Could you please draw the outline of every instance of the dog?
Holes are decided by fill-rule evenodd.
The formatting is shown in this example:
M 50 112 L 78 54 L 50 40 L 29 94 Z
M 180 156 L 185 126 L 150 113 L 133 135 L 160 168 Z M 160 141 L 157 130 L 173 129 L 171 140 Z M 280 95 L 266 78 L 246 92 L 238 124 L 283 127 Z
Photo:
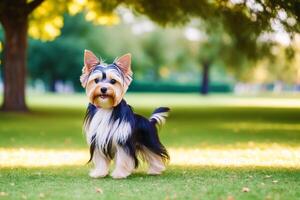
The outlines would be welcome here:
M 114 159 L 115 168 L 111 174 L 113 178 L 118 179 L 127 177 L 138 167 L 140 158 L 141 158 L 149 164 L 148 174 L 155 175 L 161 174 L 165 170 L 167 161 L 169 160 L 169 155 L 166 149 L 158 137 L 158 129 L 165 121 L 170 109 L 166 107 L 157 108 L 149 119 L 133 112 L 132 108 L 123 98 L 132 80 L 131 59 L 131 54 L 126 54 L 117 59 L 111 64 L 107 64 L 95 56 L 93 52 L 85 49 L 84 56 L 84 65 L 80 79 L 82 85 L 85 89 L 89 102 L 84 120 L 84 129 L 87 142 L 90 148 L 90 158 L 89 162 L 93 162 L 94 168 L 89 172 L 90 177 L 95 178 L 104 177 L 108 175 L 110 162 Z

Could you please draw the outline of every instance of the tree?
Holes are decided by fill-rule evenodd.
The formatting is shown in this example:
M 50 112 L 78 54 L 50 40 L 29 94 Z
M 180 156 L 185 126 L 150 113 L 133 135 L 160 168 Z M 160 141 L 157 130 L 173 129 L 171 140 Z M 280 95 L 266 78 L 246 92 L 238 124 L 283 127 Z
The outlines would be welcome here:
M 83 14 L 79 14 L 74 16 L 64 15 L 64 27 L 62 28 L 60 36 L 53 41 L 42 42 L 42 41 L 34 39 L 29 39 L 28 58 L 28 75 L 30 81 L 43 80 L 47 87 L 46 88 L 48 91 L 55 92 L 55 84 L 57 81 L 68 82 L 73 82 L 75 90 L 79 90 L 83 88 L 77 78 L 81 75 L 82 63 L 82 53 L 83 49 L 90 45 L 86 42 L 87 38 L 90 38 L 90 34 L 95 29 L 93 25 L 85 20 Z
M 27 36 L 28 22 L 28 17 L 31 12 L 42 3 L 43 0 L 36 0 L 29 3 L 25 0 L 19 0 L 7 1 L 9 0 L 0 2 L 0 20 L 3 27 L 5 33 L 4 54 L 3 64 L 4 64 L 4 100 L 3 109 L 8 110 L 26 110 L 25 97 L 25 85 L 26 63 Z
M 198 53 L 198 58 L 202 71 L 201 76 L 200 93 L 204 95 L 209 94 L 210 71 L 212 66 L 215 65 L 223 66 L 228 69 L 237 71 L 246 65 L 248 66 L 265 57 L 271 57 L 268 50 L 270 43 L 263 43 L 255 44 L 256 46 L 249 49 L 241 50 L 240 43 L 237 38 L 232 36 L 225 32 L 222 24 L 217 24 L 213 27 L 206 27 L 205 24 L 201 26 L 204 30 L 206 34 L 204 40 L 200 41 Z M 255 52 L 252 50 L 255 49 Z
M 127 6 L 139 13 L 146 15 L 152 20 L 157 22 L 163 25 L 184 23 L 194 17 L 200 18 L 213 25 L 216 20 L 223 24 L 228 33 L 236 38 L 240 50 L 248 52 L 251 57 L 251 51 L 255 53 L 256 41 L 257 37 L 264 31 L 272 31 L 272 20 L 277 20 L 282 24 L 286 31 L 292 34 L 300 31 L 300 25 L 299 21 L 300 13 L 300 2 L 294 0 L 244 1 L 216 0 L 212 1 L 208 0 L 196 0 L 176 1 L 168 0 L 164 1 L 154 0 L 146 0 L 142 1 L 138 0 L 94 1 L 78 1 L 72 0 L 68 1 L 58 0 L 32 0 L 28 2 L 27 0 L 2 0 L 0 3 L 0 21 L 3 27 L 5 33 L 4 48 L 4 57 L 3 61 L 4 67 L 4 98 L 3 109 L 11 111 L 22 111 L 27 110 L 25 102 L 25 84 L 26 64 L 27 32 L 29 23 L 29 33 L 38 37 L 44 37 L 43 30 L 51 32 L 53 37 L 58 36 L 63 23 L 61 20 L 63 12 L 67 11 L 75 13 L 87 10 L 86 18 L 102 24 L 118 21 L 111 13 L 121 4 Z M 48 5 L 51 10 L 41 9 L 37 12 L 37 8 L 41 8 L 43 4 Z M 281 11 L 286 17 L 280 18 L 278 16 Z M 40 25 L 44 25 L 42 29 L 36 27 Z M 44 19 L 44 23 L 39 22 Z M 51 21 L 50 25 L 47 21 Z
M 3 59 L 4 99 L 2 109 L 8 111 L 25 111 L 28 109 L 25 102 L 26 63 L 27 51 L 27 40 L 28 26 L 29 28 L 29 32 L 35 37 L 47 40 L 54 38 L 60 34 L 59 29 L 63 26 L 62 17 L 63 13 L 67 11 L 75 13 L 83 10 L 83 4 L 79 2 L 73 1 L 51 0 L 33 0 L 28 2 L 27 0 L 4 0 L 0 2 L 0 19 L 4 32 L 4 54 Z M 100 10 L 99 3 L 92 2 L 88 3 L 86 2 L 87 11 L 87 18 L 98 23 L 106 24 L 113 23 L 115 18 L 111 14 L 99 16 L 96 14 L 95 10 Z M 44 6 L 44 8 L 39 10 L 38 9 Z
M 209 72 L 212 64 L 217 60 L 222 60 L 223 64 L 230 67 L 244 66 L 246 58 L 252 62 L 264 56 L 270 56 L 270 48 L 276 44 L 272 41 L 258 42 L 257 39 L 264 33 L 271 34 L 276 31 L 274 24 L 280 25 L 282 30 L 285 31 L 293 38 L 294 34 L 300 32 L 300 2 L 291 0 L 285 1 L 279 1 L 275 0 L 263 1 L 259 0 L 253 1 L 236 1 L 225 0 L 221 1 L 182 1 L 176 5 L 168 6 L 170 2 L 166 1 L 162 2 L 156 2 L 146 6 L 146 2 L 140 2 L 138 6 L 133 6 L 139 11 L 149 16 L 152 20 L 157 21 L 162 24 L 172 24 L 180 22 L 185 22 L 194 17 L 198 17 L 204 21 L 209 35 L 208 41 L 203 44 L 199 53 L 199 57 L 202 68 L 202 80 L 200 92 L 207 95 L 209 87 Z M 223 37 L 224 33 L 231 41 L 228 43 L 224 42 Z M 167 8 L 168 12 L 160 8 Z M 222 31 L 217 30 L 222 26 Z M 154 10 L 160 10 L 157 12 Z

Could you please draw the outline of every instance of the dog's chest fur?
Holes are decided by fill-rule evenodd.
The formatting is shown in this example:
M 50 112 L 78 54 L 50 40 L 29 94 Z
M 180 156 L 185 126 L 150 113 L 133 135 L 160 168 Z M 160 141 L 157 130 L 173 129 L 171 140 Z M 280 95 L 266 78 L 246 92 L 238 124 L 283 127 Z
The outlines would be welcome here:
M 132 120 L 130 120 L 132 113 L 127 109 L 130 109 L 128 105 L 122 102 L 118 107 L 111 109 L 97 109 L 92 117 L 89 125 L 86 131 L 87 142 L 91 145 L 92 140 L 95 140 L 96 147 L 101 150 L 105 154 L 112 151 L 116 148 L 116 145 L 124 144 L 130 136 L 132 132 Z

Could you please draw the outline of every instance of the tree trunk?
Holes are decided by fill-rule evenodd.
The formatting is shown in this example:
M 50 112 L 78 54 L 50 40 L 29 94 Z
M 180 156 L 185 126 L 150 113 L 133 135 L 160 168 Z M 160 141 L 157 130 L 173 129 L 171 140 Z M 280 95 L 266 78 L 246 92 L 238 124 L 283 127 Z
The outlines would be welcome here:
M 4 69 L 3 77 L 4 81 L 4 101 L 2 107 L 3 110 L 8 111 L 27 111 L 27 107 L 25 101 L 25 90 L 26 68 L 26 58 L 27 40 L 27 36 L 28 20 L 27 15 L 23 15 L 25 16 L 15 18 L 8 16 L 2 19 L 2 22 L 5 34 L 4 47 L 4 57 L 3 61 Z
M 203 62 L 202 67 L 202 77 L 200 89 L 200 93 L 203 95 L 207 95 L 209 91 L 209 76 L 210 64 L 211 66 L 210 62 Z
M 55 78 L 51 78 L 49 84 L 49 91 L 54 93 L 55 91 L 56 93 L 55 87 L 56 79 Z

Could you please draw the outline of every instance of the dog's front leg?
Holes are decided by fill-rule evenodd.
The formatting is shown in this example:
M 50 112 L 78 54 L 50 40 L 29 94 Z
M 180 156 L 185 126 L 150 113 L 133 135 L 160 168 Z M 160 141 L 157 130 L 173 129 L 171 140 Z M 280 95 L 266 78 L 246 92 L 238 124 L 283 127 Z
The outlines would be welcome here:
M 118 146 L 116 150 L 117 150 L 115 156 L 115 168 L 111 175 L 113 178 L 118 179 L 125 178 L 130 175 L 133 171 L 135 167 L 134 160 L 124 149 L 123 147 L 119 146 Z
M 91 178 L 98 178 L 107 176 L 107 175 L 109 171 L 109 166 L 110 160 L 103 155 L 98 149 L 95 149 L 95 150 L 92 161 L 93 161 L 94 167 L 95 168 L 91 170 L 89 174 Z

